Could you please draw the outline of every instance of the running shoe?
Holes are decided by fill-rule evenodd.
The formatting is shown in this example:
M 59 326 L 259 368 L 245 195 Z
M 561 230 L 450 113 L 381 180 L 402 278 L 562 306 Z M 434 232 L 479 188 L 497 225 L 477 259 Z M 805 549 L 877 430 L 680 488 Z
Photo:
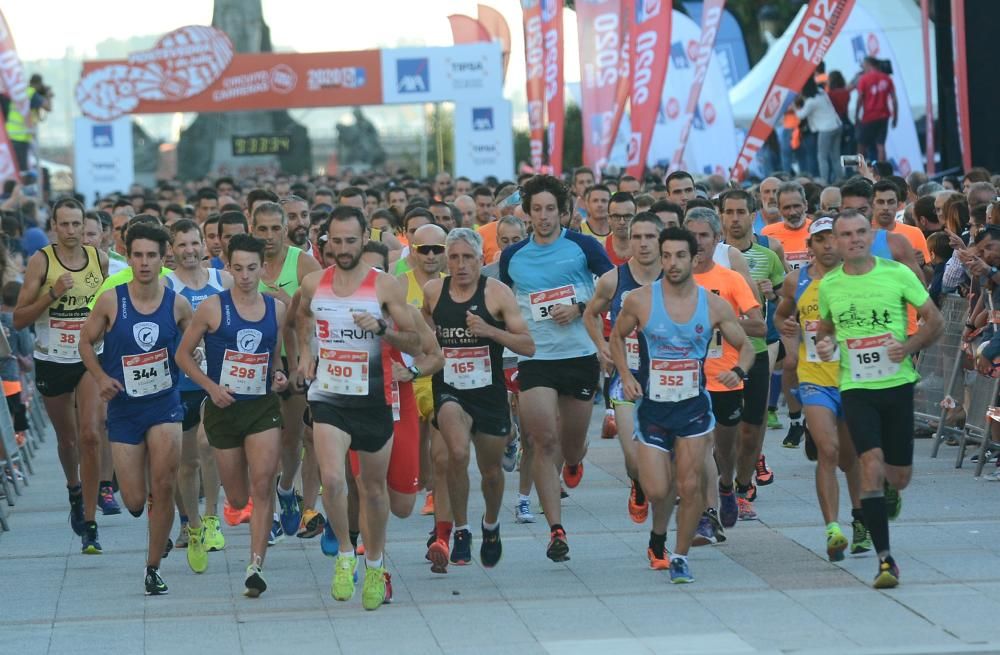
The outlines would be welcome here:
M 649 504 L 637 480 L 631 480 L 631 488 L 628 499 L 628 512 L 632 521 L 638 524 L 644 523 L 648 516 Z
M 982 479 L 986 481 L 1000 481 L 1000 467 L 993 472 L 983 475 Z
M 225 547 L 225 538 L 221 530 L 219 517 L 212 515 L 202 517 L 202 522 L 204 529 L 204 542 L 206 549 L 210 552 L 215 552 L 222 551 Z
M 691 572 L 687 561 L 678 557 L 674 557 L 670 562 L 670 571 L 671 583 L 676 584 L 694 583 L 694 578 Z
M 818 452 L 810 431 L 806 425 L 804 432 L 804 442 L 805 440 L 804 450 L 807 460 L 815 463 L 818 459 Z
M 325 519 L 322 514 L 312 509 L 307 509 L 302 513 L 301 526 L 296 536 L 299 538 L 313 538 L 323 533 L 325 525 Z
M 896 587 L 899 583 L 900 572 L 898 567 L 895 562 L 890 556 L 880 562 L 879 569 L 872 586 L 877 589 L 886 589 Z
M 272 522 L 272 528 L 271 528 L 268 540 L 268 546 L 272 546 L 284 539 L 285 534 L 282 527 L 281 521 L 274 519 Z
M 277 491 L 282 532 L 287 535 L 294 535 L 298 531 L 302 518 L 302 514 L 300 508 L 294 489 L 286 493 L 282 493 L 279 488 Z
M 246 568 L 244 596 L 251 598 L 257 598 L 266 590 L 267 585 L 263 575 L 261 566 L 252 563 Z
M 888 515 L 888 519 L 892 521 L 896 520 L 901 513 L 903 501 L 900 492 L 894 488 L 886 481 L 884 484 L 884 492 Z
M 358 557 L 364 556 L 365 552 L 365 547 L 364 543 L 355 543 L 355 552 Z
M 98 503 L 103 515 L 107 516 L 112 515 L 117 515 L 121 513 L 121 508 L 115 497 L 113 489 L 110 484 L 102 484 L 99 489 L 99 494 Z
M 362 598 L 362 604 L 365 610 L 376 610 L 384 604 L 386 596 L 386 571 L 384 567 L 366 567 L 365 577 L 363 585 Z
M 554 562 L 562 562 L 570 560 L 569 549 L 565 531 L 561 528 L 556 528 L 550 532 L 550 540 L 546 554 L 548 558 Z
M 208 560 L 207 552 L 204 541 L 205 528 L 203 524 L 201 528 L 195 529 L 188 527 L 187 532 L 188 539 L 187 556 L 187 562 L 192 571 L 199 574 L 204 572 L 207 568 Z
M 337 557 L 339 550 L 339 542 L 332 528 L 332 524 L 328 522 L 324 525 L 320 543 L 322 552 L 327 556 L 332 557 Z
M 391 575 L 386 570 L 385 575 L 385 597 L 383 603 L 386 604 L 391 604 L 392 600 L 393 593 L 391 579 Z
M 502 466 L 503 470 L 509 473 L 514 471 L 518 462 L 518 452 L 519 440 L 516 436 L 506 445 L 502 460 Z
M 838 524 L 833 523 L 827 528 L 826 535 L 826 548 L 829 561 L 834 562 L 842 561 L 845 557 L 844 553 L 848 546 L 848 539 L 842 532 Z
M 185 549 L 188 547 L 189 537 L 189 524 L 185 522 L 181 524 L 177 540 L 174 543 L 175 548 L 181 549 Z
M 760 486 L 766 486 L 771 484 L 774 480 L 774 475 L 772 470 L 767 465 L 765 456 L 762 452 L 755 467 L 755 472 L 756 484 Z
M 472 538 L 469 530 L 463 529 L 454 531 L 452 550 L 450 556 L 450 562 L 456 565 L 463 566 L 471 563 L 471 546 Z
M 482 541 L 480 551 L 480 560 L 483 567 L 487 568 L 491 568 L 495 567 L 502 557 L 502 545 L 499 526 L 491 531 L 482 526 Z
M 86 522 L 81 539 L 82 545 L 81 552 L 84 554 L 102 554 L 102 549 L 98 540 L 98 529 L 96 521 Z
M 779 420 L 776 410 L 768 410 L 767 417 L 767 429 L 780 429 L 782 425 Z
M 569 497 L 569 495 L 563 487 L 561 485 L 560 490 L 560 500 L 561 502 L 567 500 Z
M 725 492 L 719 491 L 720 505 L 719 516 L 721 520 L 721 524 L 726 528 L 730 528 L 736 525 L 739 514 L 739 507 L 736 495 L 734 491 Z
M 698 523 L 691 545 L 696 547 L 701 546 L 711 545 L 715 543 L 715 537 L 711 522 L 704 512 Z
M 149 596 L 154 595 L 164 595 L 168 594 L 168 588 L 162 579 L 157 568 L 149 566 L 147 566 L 145 572 L 144 587 L 145 585 L 145 595 Z
M 788 432 L 781 445 L 786 448 L 798 448 L 804 433 L 804 428 L 801 422 L 797 423 L 792 423 L 789 427 Z
M 584 470 L 584 466 L 582 462 L 575 465 L 564 464 L 562 471 L 562 479 L 566 486 L 570 488 L 576 488 L 582 479 Z
M 670 569 L 669 552 L 664 548 L 662 553 L 658 555 L 652 546 L 647 547 L 647 557 L 649 561 L 650 568 L 654 570 L 665 570 Z
M 435 510 L 433 495 L 433 491 L 428 491 L 425 498 L 425 502 L 421 510 L 421 515 L 425 516 L 434 514 Z
M 870 551 L 873 547 L 869 533 L 866 527 L 862 521 L 856 519 L 852 521 L 852 537 L 851 554 L 858 554 Z
M 737 496 L 738 512 L 738 518 L 740 521 L 751 520 L 755 520 L 759 517 L 754 510 L 752 502 L 746 498 Z
M 249 523 L 252 512 L 253 504 L 251 497 L 244 508 L 240 509 L 234 509 L 226 498 L 223 509 L 223 517 L 227 524 L 234 527 L 243 523 Z
M 78 485 L 75 490 L 69 490 L 69 501 L 70 505 L 69 520 L 72 529 L 76 535 L 83 536 L 86 525 L 84 514 L 84 506 L 81 487 Z
M 609 411 L 605 415 L 602 426 L 602 431 L 601 435 L 602 439 L 614 439 L 617 435 L 617 428 L 616 419 L 613 413 Z
M 530 499 L 520 499 L 517 504 L 516 507 L 515 519 L 518 524 L 535 523 L 535 517 L 531 511 L 531 506 Z
M 758 494 L 757 486 L 751 482 L 749 486 L 748 490 L 746 494 L 746 498 L 751 502 L 756 502 Z
M 725 529 L 715 508 L 707 508 L 706 514 L 712 526 L 716 542 L 717 543 L 722 543 L 726 541 Z
M 352 599 L 355 589 L 355 573 L 357 566 L 357 558 L 353 555 L 339 554 L 336 559 L 333 582 L 332 580 L 331 593 L 333 598 L 339 601 L 346 601 Z
M 173 541 L 168 537 L 167 541 L 164 548 L 164 552 L 162 556 L 163 559 L 167 558 L 174 547 Z
M 427 552 L 426 557 L 431 563 L 431 573 L 446 574 L 449 560 L 449 547 L 446 539 L 435 538 L 429 547 Z

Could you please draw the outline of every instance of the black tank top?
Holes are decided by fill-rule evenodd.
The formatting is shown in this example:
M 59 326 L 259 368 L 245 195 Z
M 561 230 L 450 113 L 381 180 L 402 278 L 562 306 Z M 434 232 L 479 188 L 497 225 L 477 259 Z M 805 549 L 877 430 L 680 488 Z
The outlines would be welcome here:
M 432 377 L 435 390 L 465 393 L 494 392 L 505 389 L 503 373 L 503 346 L 495 341 L 476 336 L 467 329 L 467 311 L 479 316 L 488 324 L 503 330 L 506 325 L 492 316 L 486 306 L 485 289 L 488 278 L 480 276 L 476 290 L 468 302 L 456 303 L 450 295 L 450 276 L 444 278 L 441 293 L 432 315 L 437 331 L 437 338 L 445 357 L 445 368 Z

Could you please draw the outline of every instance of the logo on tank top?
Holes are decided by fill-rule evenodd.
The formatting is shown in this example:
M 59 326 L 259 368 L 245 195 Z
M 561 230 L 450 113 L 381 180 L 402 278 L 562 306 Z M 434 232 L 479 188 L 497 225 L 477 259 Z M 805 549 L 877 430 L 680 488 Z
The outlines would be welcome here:
M 156 343 L 159 335 L 159 325 L 156 323 L 143 321 L 133 325 L 133 335 L 137 345 L 147 352 L 151 350 Z
M 696 324 L 694 329 L 696 333 L 700 335 L 704 332 L 704 327 L 699 323 L 697 324 Z
M 246 353 L 255 353 L 260 345 L 262 338 L 262 333 L 255 329 L 242 329 L 237 332 L 236 344 L 239 351 Z
M 101 279 L 92 271 L 85 276 L 85 282 L 89 287 L 94 288 L 98 287 L 101 283 Z

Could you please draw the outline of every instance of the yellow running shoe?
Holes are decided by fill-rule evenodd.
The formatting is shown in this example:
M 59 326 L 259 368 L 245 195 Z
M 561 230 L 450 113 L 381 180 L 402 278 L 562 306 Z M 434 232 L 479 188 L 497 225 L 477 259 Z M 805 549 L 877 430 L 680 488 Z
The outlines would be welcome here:
M 374 610 L 383 605 L 386 597 L 386 571 L 384 567 L 367 567 L 363 586 L 362 603 L 365 610 Z
M 202 517 L 202 524 L 204 531 L 203 543 L 207 551 L 213 552 L 222 551 L 225 547 L 225 539 L 220 526 L 220 522 L 218 516 L 209 515 Z
M 192 571 L 198 574 L 202 573 L 207 569 L 208 557 L 204 541 L 205 527 L 203 524 L 200 528 L 195 529 L 188 526 L 188 536 L 187 561 Z
M 333 598 L 339 601 L 345 601 L 350 600 L 353 596 L 355 589 L 354 575 L 357 564 L 357 558 L 352 555 L 338 554 L 335 564 L 334 578 L 332 582 L 331 593 Z M 366 577 L 366 589 L 368 583 Z
M 827 552 L 829 561 L 834 562 L 842 561 L 845 557 L 844 553 L 848 546 L 848 539 L 842 532 L 838 524 L 834 522 L 828 525 L 827 530 Z

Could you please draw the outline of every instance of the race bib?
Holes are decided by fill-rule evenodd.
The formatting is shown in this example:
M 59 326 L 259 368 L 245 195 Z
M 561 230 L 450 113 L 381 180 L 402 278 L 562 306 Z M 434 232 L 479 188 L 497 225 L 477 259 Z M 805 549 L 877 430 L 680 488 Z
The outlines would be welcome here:
M 632 371 L 638 370 L 640 363 L 640 352 L 639 343 L 634 330 L 632 335 L 625 337 L 625 345 L 627 364 L 628 368 Z
M 456 389 L 473 389 L 485 387 L 492 383 L 492 371 L 488 345 L 479 347 L 455 348 L 442 348 L 445 361 L 444 370 L 444 382 Z
M 350 350 L 321 347 L 319 354 L 316 382 L 322 392 L 344 395 L 365 396 L 369 394 L 369 354 L 365 351 Z
M 80 333 L 86 319 L 49 319 L 49 344 L 48 351 L 53 357 L 79 359 L 79 343 Z
M 707 349 L 706 359 L 712 359 L 721 358 L 723 354 L 723 337 L 721 331 L 716 328 L 713 332 L 712 338 Z
M 806 320 L 803 326 L 804 338 L 803 342 L 805 346 L 807 362 L 818 363 L 823 361 L 817 352 L 816 347 L 817 338 L 820 320 Z M 836 361 L 839 357 L 839 346 L 835 346 L 834 352 L 830 361 Z
M 151 395 L 171 388 L 173 382 L 169 367 L 168 353 L 166 347 L 152 352 L 126 356 L 121 356 L 121 361 L 126 392 L 129 397 L 138 398 Z
M 571 284 L 558 288 L 532 293 L 529 296 L 529 302 L 531 310 L 531 314 L 534 321 L 552 320 L 551 311 L 557 305 L 572 305 L 576 303 L 575 289 Z
M 809 255 L 808 251 L 801 251 L 797 252 L 786 252 L 786 259 L 792 270 L 797 270 L 809 261 Z
M 696 397 L 700 394 L 700 368 L 699 361 L 693 359 L 673 360 L 651 359 L 649 374 L 649 398 L 654 401 L 661 402 L 677 402 Z
M 269 353 L 243 353 L 227 349 L 224 355 L 220 378 L 220 385 L 233 393 L 245 395 L 265 395 L 269 357 Z
M 875 380 L 892 376 L 899 370 L 899 364 L 890 361 L 887 351 L 887 346 L 894 339 L 890 333 L 871 337 L 851 339 L 846 340 L 850 361 L 851 379 L 856 381 L 863 380 Z

